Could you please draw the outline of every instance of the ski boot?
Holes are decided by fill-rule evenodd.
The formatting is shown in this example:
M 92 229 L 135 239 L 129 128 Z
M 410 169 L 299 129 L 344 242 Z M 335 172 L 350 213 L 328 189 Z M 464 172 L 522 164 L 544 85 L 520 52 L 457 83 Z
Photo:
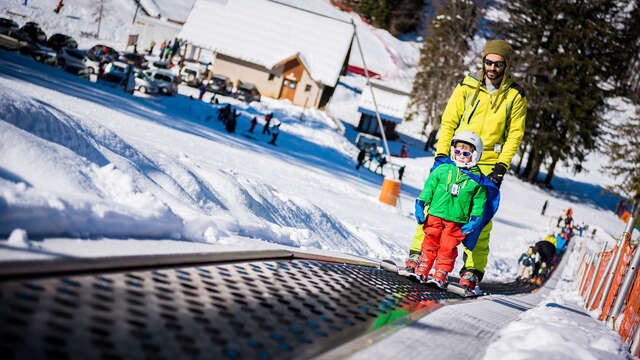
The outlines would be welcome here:
M 405 270 L 410 273 L 414 273 L 420 262 L 420 257 L 419 253 L 415 254 L 410 254 L 409 258 L 405 261 Z
M 463 274 L 461 278 L 460 277 L 459 285 L 465 288 L 465 290 L 469 291 L 473 291 L 476 287 L 478 282 L 478 277 L 472 272 L 468 271 Z
M 429 263 L 429 262 L 425 260 L 427 259 L 420 261 L 420 263 L 416 269 L 415 274 L 419 281 L 424 283 L 428 278 L 428 275 L 431 269 L 433 262 Z
M 437 286 L 442 289 L 446 289 L 447 287 L 447 277 L 448 273 L 442 270 L 436 270 L 434 276 L 427 281 L 428 283 L 433 284 Z

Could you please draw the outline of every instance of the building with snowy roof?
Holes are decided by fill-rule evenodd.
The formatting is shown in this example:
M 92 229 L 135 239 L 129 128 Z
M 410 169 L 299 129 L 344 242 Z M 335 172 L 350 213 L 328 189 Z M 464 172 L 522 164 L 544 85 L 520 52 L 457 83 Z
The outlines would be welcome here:
M 354 33 L 353 25 L 346 21 L 272 0 L 196 0 L 189 15 L 178 36 L 188 43 L 187 56 L 200 61 L 213 62 L 213 73 L 226 76 L 237 86 L 239 81 L 253 83 L 262 95 L 277 99 L 290 99 L 294 104 L 306 107 L 322 107 L 328 102 L 341 74 L 345 74 Z
M 384 129 L 386 137 L 390 139 L 398 138 L 394 127 L 403 122 L 409 103 L 409 93 L 405 91 L 390 87 L 378 81 L 371 80 L 372 90 L 367 87 L 363 90 L 359 101 L 358 110 L 361 114 L 357 130 L 361 132 L 379 135 L 380 131 L 376 115 L 376 108 L 373 100 L 372 91 L 373 91 L 380 116 Z

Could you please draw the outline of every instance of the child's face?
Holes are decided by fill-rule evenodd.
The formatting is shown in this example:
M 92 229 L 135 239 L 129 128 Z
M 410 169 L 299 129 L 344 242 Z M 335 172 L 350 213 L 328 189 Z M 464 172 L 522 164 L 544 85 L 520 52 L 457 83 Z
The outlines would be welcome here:
M 467 163 L 471 162 L 471 158 L 473 151 L 473 147 L 470 145 L 466 143 L 461 142 L 457 142 L 455 145 L 455 150 L 459 150 L 458 151 L 455 156 L 457 161 L 461 163 Z M 463 155 L 465 152 L 469 154 L 468 156 Z

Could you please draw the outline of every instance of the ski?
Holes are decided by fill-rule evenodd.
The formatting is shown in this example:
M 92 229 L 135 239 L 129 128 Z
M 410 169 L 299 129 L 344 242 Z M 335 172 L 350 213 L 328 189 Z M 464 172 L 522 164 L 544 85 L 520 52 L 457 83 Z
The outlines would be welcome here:
M 446 291 L 464 298 L 478 297 L 485 294 L 477 287 L 472 290 L 460 285 L 456 282 L 448 282 L 446 288 L 441 288 L 434 283 L 429 282 L 422 278 L 418 275 L 403 268 L 398 266 L 391 260 L 382 260 L 382 268 L 390 272 L 394 272 L 398 275 L 406 277 L 413 281 L 421 283 L 435 290 Z

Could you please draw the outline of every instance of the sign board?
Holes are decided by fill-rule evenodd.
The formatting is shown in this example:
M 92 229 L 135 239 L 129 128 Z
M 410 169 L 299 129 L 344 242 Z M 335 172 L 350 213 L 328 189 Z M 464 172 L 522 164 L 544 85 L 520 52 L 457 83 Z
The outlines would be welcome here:
M 129 35 L 128 38 L 127 46 L 132 46 L 137 45 L 138 37 L 140 35 L 136 34 L 131 34 L 133 35 Z

